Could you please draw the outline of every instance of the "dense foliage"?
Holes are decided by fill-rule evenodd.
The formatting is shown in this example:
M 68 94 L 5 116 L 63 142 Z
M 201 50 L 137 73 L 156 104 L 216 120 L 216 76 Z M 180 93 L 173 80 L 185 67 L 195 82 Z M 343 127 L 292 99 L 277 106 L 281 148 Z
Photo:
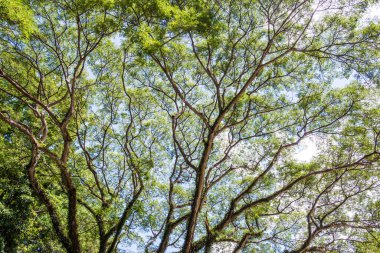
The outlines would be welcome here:
M 379 96 L 380 22 L 366 18 L 369 9 L 377 5 L 377 1 L 335 0 L 236 0 L 139 0 L 0 0 L 0 252 L 100 252 L 219 252 L 221 247 L 230 252 L 380 252 L 380 183 L 379 152 L 380 120 Z M 305 143 L 313 143 L 318 147 L 309 160 L 298 155 Z

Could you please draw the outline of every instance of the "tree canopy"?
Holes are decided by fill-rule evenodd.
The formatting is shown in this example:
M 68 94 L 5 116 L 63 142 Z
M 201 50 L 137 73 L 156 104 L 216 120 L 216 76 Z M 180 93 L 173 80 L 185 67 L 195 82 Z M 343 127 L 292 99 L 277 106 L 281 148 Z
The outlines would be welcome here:
M 65 252 L 69 253 L 164 252 L 225 252 L 380 252 L 380 142 L 379 72 L 380 62 L 380 22 L 366 17 L 369 10 L 379 5 L 377 1 L 349 0 L 137 0 L 0 0 L 0 252 Z M 300 152 L 308 143 L 317 146 L 309 158 Z

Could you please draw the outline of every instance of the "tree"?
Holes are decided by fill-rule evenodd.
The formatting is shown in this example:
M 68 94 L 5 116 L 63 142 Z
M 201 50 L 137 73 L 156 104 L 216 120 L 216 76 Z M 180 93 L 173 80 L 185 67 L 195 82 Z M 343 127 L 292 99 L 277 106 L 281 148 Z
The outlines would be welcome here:
M 21 162 L 13 168 L 2 167 L 1 179 L 8 178 L 13 173 L 25 176 L 35 201 L 30 210 L 41 208 L 46 216 L 37 217 L 43 224 L 49 216 L 48 236 L 61 244 L 57 252 L 119 252 L 137 246 L 140 252 L 212 252 L 216 244 L 227 243 L 233 252 L 346 252 L 352 250 L 363 250 L 366 243 L 375 247 L 379 231 L 379 194 L 378 145 L 380 112 L 376 103 L 379 60 L 379 23 L 364 20 L 363 13 L 371 6 L 371 2 L 355 1 L 168 1 L 164 0 L 142 1 L 18 1 L 1 3 L 0 14 L 4 20 L 1 27 L 0 68 L 1 133 L 9 148 L 0 151 L 3 156 L 9 156 L 12 148 L 23 145 L 23 151 L 14 155 Z M 310 140 L 319 143 L 319 152 L 309 161 L 296 160 L 297 147 Z M 351 82 L 342 88 L 332 85 L 337 78 L 345 78 Z M 26 15 L 13 15 L 11 5 L 17 5 Z M 22 163 L 20 157 L 28 157 L 29 163 Z M 10 195 L 7 187 L 2 196 Z

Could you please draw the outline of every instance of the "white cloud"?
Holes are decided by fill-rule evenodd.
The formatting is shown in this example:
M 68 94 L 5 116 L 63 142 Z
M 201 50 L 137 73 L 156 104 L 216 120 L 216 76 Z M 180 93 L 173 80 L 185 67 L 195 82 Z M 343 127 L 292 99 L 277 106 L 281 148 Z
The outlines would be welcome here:
M 295 156 L 294 154 L 294 158 L 298 161 L 303 162 L 310 162 L 314 156 L 318 153 L 318 149 L 316 139 L 312 137 L 309 137 L 301 141 L 301 143 L 297 146 Z

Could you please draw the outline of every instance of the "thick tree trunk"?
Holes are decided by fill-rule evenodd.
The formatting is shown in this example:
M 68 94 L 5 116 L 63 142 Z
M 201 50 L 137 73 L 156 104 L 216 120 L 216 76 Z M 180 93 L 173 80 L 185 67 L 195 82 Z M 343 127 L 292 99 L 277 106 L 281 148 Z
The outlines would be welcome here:
M 15 238 L 14 238 L 10 236 L 7 236 L 3 239 L 5 240 L 4 243 L 4 249 L 6 253 L 17 253 L 17 244 Z
M 205 173 L 207 166 L 208 161 L 212 148 L 215 135 L 214 129 L 212 129 L 208 137 L 202 157 L 198 168 L 196 180 L 196 187 L 189 220 L 187 226 L 186 237 L 183 249 L 183 253 L 190 253 L 195 231 L 198 216 L 201 209 L 204 185 Z

